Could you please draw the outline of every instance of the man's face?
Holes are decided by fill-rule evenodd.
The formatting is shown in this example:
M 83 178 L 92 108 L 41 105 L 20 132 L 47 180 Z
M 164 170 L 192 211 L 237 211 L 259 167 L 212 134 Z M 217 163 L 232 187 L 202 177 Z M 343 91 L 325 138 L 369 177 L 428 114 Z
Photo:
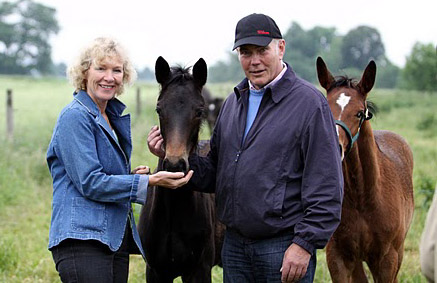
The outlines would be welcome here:
M 269 45 L 264 47 L 253 45 L 243 45 L 238 49 L 240 63 L 246 76 L 256 89 L 260 89 L 272 81 L 282 70 L 282 63 L 281 61 L 283 57 L 285 48 L 285 41 L 282 39 L 278 41 L 273 40 Z

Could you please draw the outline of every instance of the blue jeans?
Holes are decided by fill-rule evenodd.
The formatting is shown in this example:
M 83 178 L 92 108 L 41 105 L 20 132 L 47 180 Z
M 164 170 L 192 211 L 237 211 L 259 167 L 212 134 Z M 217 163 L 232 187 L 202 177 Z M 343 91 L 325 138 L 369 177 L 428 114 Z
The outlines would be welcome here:
M 281 282 L 281 274 L 280 270 L 285 252 L 292 242 L 293 235 L 289 234 L 261 240 L 254 240 L 248 239 L 233 231 L 227 230 L 225 236 L 222 251 L 224 283 L 260 282 Z M 306 275 L 298 282 L 313 282 L 316 266 L 316 253 L 315 251 L 309 262 Z

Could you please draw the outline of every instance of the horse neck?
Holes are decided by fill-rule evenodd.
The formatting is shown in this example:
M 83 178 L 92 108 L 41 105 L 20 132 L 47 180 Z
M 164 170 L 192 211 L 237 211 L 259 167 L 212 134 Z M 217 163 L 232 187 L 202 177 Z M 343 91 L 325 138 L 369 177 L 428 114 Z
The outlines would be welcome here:
M 367 121 L 362 124 L 359 138 L 351 151 L 343 163 L 343 167 L 345 187 L 345 198 L 353 198 L 355 203 L 358 198 L 360 205 L 363 201 L 368 202 L 376 201 L 379 195 L 377 186 L 380 176 L 379 169 L 379 165 L 377 157 L 377 146 L 374 137 L 372 128 L 369 122 Z

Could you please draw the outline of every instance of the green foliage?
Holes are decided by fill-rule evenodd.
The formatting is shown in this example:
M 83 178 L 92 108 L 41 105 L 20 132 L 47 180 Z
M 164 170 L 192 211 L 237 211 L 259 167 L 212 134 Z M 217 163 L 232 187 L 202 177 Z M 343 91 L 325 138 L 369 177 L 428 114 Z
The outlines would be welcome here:
M 430 137 L 434 137 L 437 136 L 437 118 L 435 112 L 429 112 L 427 113 L 423 113 L 423 115 L 419 122 L 417 124 L 417 129 L 426 133 L 426 135 Z
M 416 43 L 413 48 L 412 52 L 407 58 L 406 64 L 402 75 L 403 81 L 401 86 L 407 89 L 411 89 L 427 91 L 437 91 L 437 60 L 436 47 L 430 43 L 428 44 Z
M 317 26 L 310 30 L 306 31 L 302 29 L 300 25 L 295 22 L 293 22 L 289 30 L 284 34 L 284 38 L 287 44 L 284 57 L 284 61 L 290 63 L 295 72 L 301 77 L 311 82 L 316 82 L 316 75 L 315 62 L 318 55 L 321 54 L 327 58 L 331 58 L 331 53 L 334 53 L 334 58 L 337 57 L 335 53 L 337 51 L 333 47 L 338 46 L 339 40 L 336 39 L 336 28 L 326 28 Z M 329 60 L 328 65 L 331 60 Z
M 400 69 L 394 65 L 386 58 L 384 49 L 379 32 L 375 29 L 366 26 L 362 26 L 352 30 L 345 36 L 338 35 L 335 28 L 329 28 L 317 26 L 309 30 L 304 30 L 297 22 L 292 22 L 291 26 L 283 35 L 286 42 L 284 61 L 290 64 L 294 71 L 301 77 L 317 85 L 317 79 L 315 63 L 317 57 L 321 56 L 330 67 L 331 71 L 337 74 L 346 74 L 350 77 L 359 78 L 364 68 L 372 58 L 375 60 L 378 66 L 377 79 L 376 86 L 383 88 L 393 88 L 397 86 Z M 238 82 L 245 76 L 239 63 L 237 55 L 229 52 L 228 57 L 228 61 L 221 61 L 209 68 L 209 82 Z
M 8 238 L 0 238 L 0 274 L 7 271 L 11 271 L 16 270 L 17 264 L 19 260 L 18 255 L 16 252 L 16 244 L 13 239 L 12 240 L 9 236 Z
M 352 67 L 360 69 L 364 69 L 368 63 L 370 59 L 377 61 L 385 55 L 385 49 L 380 35 L 378 31 L 374 28 L 366 26 L 360 26 L 356 28 L 351 30 L 347 33 L 343 39 L 343 43 L 341 47 L 342 61 L 342 67 Z
M 432 178 L 426 175 L 421 175 L 423 176 L 419 176 L 418 180 L 416 183 L 416 190 L 420 193 L 422 197 L 422 202 L 418 204 L 426 210 L 428 210 L 431 204 L 435 190 L 434 186 L 436 181 Z
M 381 59 L 377 67 L 377 73 L 376 82 L 375 86 L 378 88 L 393 88 L 397 87 L 400 74 L 400 68 L 394 65 L 387 59 Z
M 228 52 L 228 61 L 220 61 L 215 64 L 209 68 L 208 75 L 208 82 L 230 82 L 237 83 L 241 81 L 245 77 L 240 65 L 236 52 Z
M 41 74 L 50 74 L 52 71 L 51 48 L 49 41 L 51 35 L 58 33 L 59 29 L 58 23 L 55 17 L 56 10 L 30 0 L 18 0 L 15 2 L 0 2 L 0 46 L 2 46 L 0 53 L 0 74 L 28 74 L 33 72 L 37 72 Z

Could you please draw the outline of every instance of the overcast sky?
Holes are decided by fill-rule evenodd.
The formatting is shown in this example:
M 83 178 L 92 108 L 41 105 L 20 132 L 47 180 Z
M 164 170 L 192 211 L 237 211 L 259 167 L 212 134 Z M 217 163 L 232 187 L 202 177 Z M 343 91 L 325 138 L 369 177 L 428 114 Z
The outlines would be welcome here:
M 266 0 L 262 1 L 232 0 L 182 0 L 174 1 L 160 0 L 144 1 L 124 0 L 119 1 L 109 0 L 100 1 L 86 0 L 65 1 L 55 0 L 34 0 L 45 5 L 56 8 L 58 21 L 61 29 L 59 33 L 52 38 L 53 60 L 57 63 L 62 62 L 71 63 L 78 54 L 79 50 L 93 39 L 100 36 L 110 36 L 116 38 L 126 47 L 134 64 L 138 68 L 149 67 L 153 69 L 157 57 L 162 56 L 172 64 L 192 65 L 202 56 L 210 66 L 220 60 L 226 59 L 234 41 L 235 26 L 239 19 L 251 13 L 263 13 L 273 17 L 284 35 L 294 20 L 307 31 L 315 26 L 335 27 L 338 34 L 345 35 L 348 31 L 361 25 L 365 25 L 376 28 L 381 34 L 388 58 L 397 65 L 402 67 L 415 42 L 430 43 L 437 44 L 437 0 L 415 0 L 411 1 L 393 0 L 348 0 L 324 1 L 316 0 L 284 1 Z

